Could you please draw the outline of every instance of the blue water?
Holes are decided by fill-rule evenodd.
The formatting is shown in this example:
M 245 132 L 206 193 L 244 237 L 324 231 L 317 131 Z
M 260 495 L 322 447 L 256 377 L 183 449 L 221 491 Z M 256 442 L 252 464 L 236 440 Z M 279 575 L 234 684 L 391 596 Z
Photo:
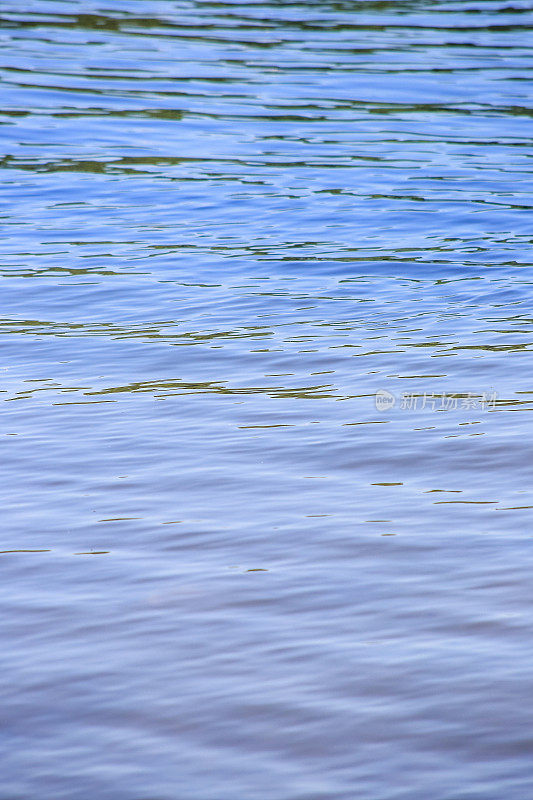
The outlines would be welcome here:
M 533 386 L 532 140 L 533 11 L 524 0 L 440 0 L 209 2 L 205 0 L 5 1 L 1 9 L 0 403 L 2 543 L 1 800 L 526 800 L 533 796 L 532 434 Z

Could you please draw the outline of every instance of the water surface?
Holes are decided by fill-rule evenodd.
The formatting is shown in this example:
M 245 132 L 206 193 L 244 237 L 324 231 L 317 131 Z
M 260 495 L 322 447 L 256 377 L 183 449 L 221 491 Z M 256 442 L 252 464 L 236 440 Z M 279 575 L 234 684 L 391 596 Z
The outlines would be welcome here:
M 532 523 L 533 283 L 531 275 L 533 13 L 523 0 L 235 2 L 148 0 L 7 2 L 1 8 L 1 341 L 2 669 L 3 765 L 0 798 L 7 800 L 521 800 L 532 794 Z

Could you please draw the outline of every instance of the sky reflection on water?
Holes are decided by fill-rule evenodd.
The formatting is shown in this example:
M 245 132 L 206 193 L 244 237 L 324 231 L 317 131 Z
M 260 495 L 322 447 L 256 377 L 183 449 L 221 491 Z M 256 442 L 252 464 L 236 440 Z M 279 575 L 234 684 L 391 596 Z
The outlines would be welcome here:
M 215 2 L 156 0 L 4 3 L 1 11 L 0 212 L 2 471 L 3 735 L 7 743 L 0 796 L 4 800 L 351 800 L 523 800 L 531 794 L 531 515 L 532 294 L 531 273 L 531 8 L 525 2 Z

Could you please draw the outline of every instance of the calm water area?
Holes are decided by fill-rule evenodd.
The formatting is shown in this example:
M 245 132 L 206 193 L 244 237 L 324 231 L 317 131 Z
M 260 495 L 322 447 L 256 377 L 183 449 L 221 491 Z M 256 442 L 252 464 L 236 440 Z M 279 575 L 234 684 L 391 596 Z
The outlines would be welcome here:
M 144 0 L 4 0 L 0 7 L 0 505 L 1 511 L 0 800 L 531 800 L 533 796 L 533 214 L 533 6 L 524 0 Z

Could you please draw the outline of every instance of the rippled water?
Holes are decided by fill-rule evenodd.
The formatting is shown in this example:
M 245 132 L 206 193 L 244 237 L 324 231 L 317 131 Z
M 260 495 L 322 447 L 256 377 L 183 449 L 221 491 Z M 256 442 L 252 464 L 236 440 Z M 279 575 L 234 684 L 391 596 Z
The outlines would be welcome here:
M 2 711 L 5 752 L 0 795 L 5 800 L 525 800 L 533 794 L 532 458 L 533 341 L 531 86 L 533 50 L 531 5 L 521 0 L 269 2 L 6 0 L 1 8 L 1 323 L 0 401 L 2 408 Z

